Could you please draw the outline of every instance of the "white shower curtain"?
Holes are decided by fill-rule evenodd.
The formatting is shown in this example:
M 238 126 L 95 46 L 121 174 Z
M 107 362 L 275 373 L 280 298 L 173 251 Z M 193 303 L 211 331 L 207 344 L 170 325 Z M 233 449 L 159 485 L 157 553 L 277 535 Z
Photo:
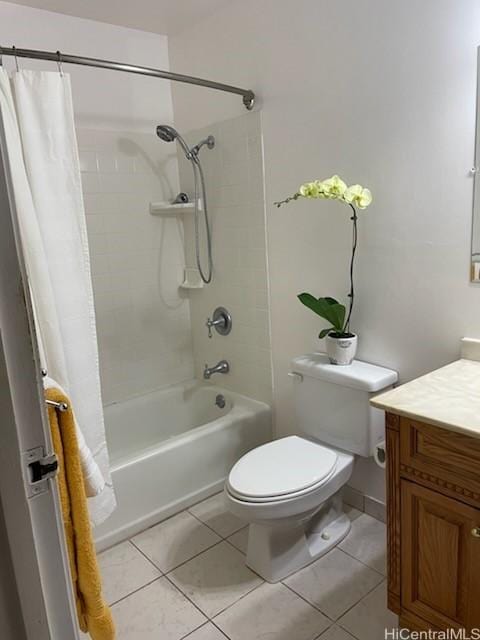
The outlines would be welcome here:
M 15 201 L 33 303 L 42 362 L 51 377 L 63 387 L 71 398 L 77 422 L 107 484 L 98 496 L 89 499 L 90 516 L 94 525 L 103 522 L 115 508 L 115 497 L 111 481 L 103 418 L 99 373 L 97 341 L 89 256 L 77 145 L 74 124 L 70 77 L 56 72 L 18 71 L 10 79 L 4 69 L 0 69 L 0 106 L 5 124 L 8 156 L 11 168 Z

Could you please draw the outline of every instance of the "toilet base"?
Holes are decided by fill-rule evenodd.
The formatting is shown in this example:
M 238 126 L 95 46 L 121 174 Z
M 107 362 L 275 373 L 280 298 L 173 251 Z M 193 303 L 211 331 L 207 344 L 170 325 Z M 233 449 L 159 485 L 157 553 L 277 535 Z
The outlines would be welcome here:
M 326 553 L 340 542 L 350 532 L 351 522 L 347 515 L 343 512 L 341 496 L 339 492 L 320 506 L 311 517 L 300 522 L 289 521 L 282 523 L 276 522 L 273 527 L 268 523 L 252 523 L 249 528 L 247 557 L 246 564 L 268 582 L 273 583 L 277 582 L 311 563 Z

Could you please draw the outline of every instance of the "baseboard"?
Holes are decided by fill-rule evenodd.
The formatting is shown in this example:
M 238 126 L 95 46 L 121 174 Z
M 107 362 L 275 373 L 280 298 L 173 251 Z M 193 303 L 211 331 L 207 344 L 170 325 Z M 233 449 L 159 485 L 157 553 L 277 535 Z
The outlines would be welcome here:
M 383 522 L 386 522 L 386 504 L 359 491 L 347 485 L 343 489 L 343 499 L 344 503 L 357 509 Z

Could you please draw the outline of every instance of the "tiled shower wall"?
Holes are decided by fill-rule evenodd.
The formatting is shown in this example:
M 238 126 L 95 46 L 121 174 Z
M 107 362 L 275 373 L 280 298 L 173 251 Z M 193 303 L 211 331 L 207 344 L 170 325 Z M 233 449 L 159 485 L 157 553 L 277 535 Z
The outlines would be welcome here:
M 110 403 L 193 378 L 193 359 L 189 302 L 177 289 L 183 278 L 184 256 L 182 223 L 174 218 L 154 217 L 149 212 L 150 201 L 171 199 L 178 191 L 178 168 L 174 145 L 162 144 L 154 134 L 79 129 L 77 133 L 79 145 L 96 312 L 102 388 L 104 403 Z
M 262 140 L 260 114 L 255 112 L 188 133 L 186 139 L 192 145 L 212 133 L 217 139 L 213 151 L 203 147 L 200 153 L 206 177 L 207 191 L 212 227 L 214 274 L 212 283 L 201 289 L 189 291 L 196 377 L 201 378 L 205 362 L 210 366 L 225 358 L 232 365 L 229 375 L 215 376 L 212 382 L 254 398 L 271 402 L 272 384 L 267 272 Z M 210 340 L 205 323 L 217 306 L 226 306 L 233 318 L 233 329 L 229 336 L 221 336 L 214 331 Z M 185 226 L 187 267 L 195 267 L 193 214 L 182 214 Z M 180 185 L 182 190 L 193 196 L 192 168 L 179 150 Z M 206 265 L 204 248 L 202 264 Z

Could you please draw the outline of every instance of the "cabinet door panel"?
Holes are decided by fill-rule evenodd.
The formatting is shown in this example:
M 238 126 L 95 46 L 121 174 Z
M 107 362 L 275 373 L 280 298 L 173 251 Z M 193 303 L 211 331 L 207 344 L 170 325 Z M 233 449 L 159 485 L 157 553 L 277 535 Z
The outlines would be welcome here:
M 442 628 L 453 627 L 471 627 L 478 618 L 475 608 L 475 592 L 478 598 L 478 571 L 480 567 L 480 540 L 473 537 L 471 532 L 480 522 L 480 511 L 418 485 L 402 479 L 401 488 L 402 516 L 402 607 Z
M 417 595 L 418 600 L 425 603 L 452 618 L 463 617 L 464 602 L 458 597 L 456 590 L 450 587 L 459 584 L 459 561 L 462 555 L 461 542 L 461 524 L 449 521 L 445 513 L 422 501 L 418 501 L 418 539 L 420 543 L 417 553 L 418 566 Z

